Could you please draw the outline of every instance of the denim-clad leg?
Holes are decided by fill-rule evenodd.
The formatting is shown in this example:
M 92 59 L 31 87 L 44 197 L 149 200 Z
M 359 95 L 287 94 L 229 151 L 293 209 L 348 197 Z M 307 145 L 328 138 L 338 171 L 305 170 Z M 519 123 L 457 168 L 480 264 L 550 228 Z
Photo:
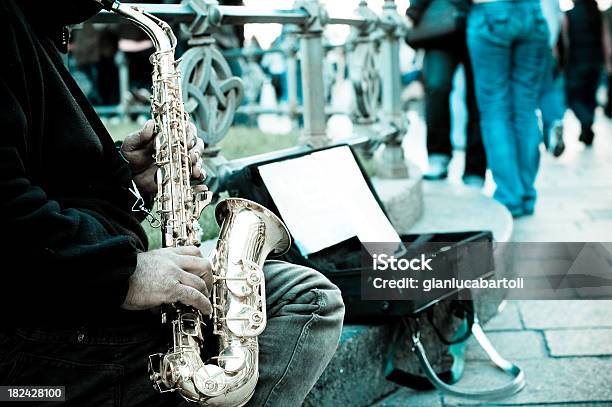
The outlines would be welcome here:
M 539 99 L 539 105 L 542 117 L 542 127 L 544 131 L 545 144 L 549 142 L 546 139 L 548 132 L 555 123 L 563 120 L 566 108 L 562 74 L 554 72 L 558 70 L 557 65 L 557 61 L 552 52 L 548 52 L 545 58 L 545 62 L 546 68 L 543 75 Z
M 569 107 L 573 112 L 583 127 L 591 127 L 594 121 L 595 110 L 597 106 L 596 95 L 597 89 L 601 76 L 601 69 L 599 65 L 590 63 L 590 60 L 583 63 L 577 62 L 567 68 L 566 78 L 566 89 Z
M 465 78 L 466 105 L 468 116 L 466 129 L 465 164 L 464 177 L 471 175 L 476 175 L 484 178 L 486 174 L 487 164 L 485 152 L 481 134 L 481 130 L 480 117 L 476 100 L 473 75 L 472 65 L 467 48 L 467 44 L 464 44 L 463 59 Z
M 510 71 L 511 51 L 507 40 L 500 38 L 499 32 L 502 27 L 494 27 L 496 31 L 491 30 L 483 5 L 474 5 L 468 19 L 467 41 L 473 68 L 477 102 L 479 106 L 482 136 L 488 163 L 497 186 L 494 197 L 513 211 L 520 211 L 523 192 L 518 169 L 517 150 L 512 131 Z
M 532 210 L 535 199 L 534 181 L 537 173 L 539 157 L 538 146 L 541 138 L 535 113 L 543 68 L 542 63 L 547 47 L 547 29 L 538 1 L 525 0 L 521 1 L 501 1 L 474 4 L 468 20 L 467 40 L 473 67 L 477 100 L 481 117 L 481 127 L 488 163 L 497 186 L 494 197 L 508 208 L 513 215 L 518 216 Z
M 535 187 L 535 183 L 540 161 L 540 152 L 539 148 L 542 138 L 542 134 L 540 130 L 536 113 L 538 107 L 540 87 L 547 50 L 547 27 L 542 17 L 542 21 L 534 20 L 533 29 L 541 35 L 529 35 L 517 42 L 513 49 L 514 53 L 512 75 L 512 108 L 514 113 L 513 120 L 513 133 L 516 140 L 519 164 L 520 177 L 523 189 L 522 204 L 525 213 L 533 213 L 537 194 Z
M 186 407 L 190 405 L 176 393 L 159 394 L 153 389 L 147 370 L 148 355 L 168 351 L 169 327 L 158 322 L 158 317 L 145 311 L 146 321 L 138 321 L 111 327 L 92 326 L 75 329 L 62 328 L 9 330 L 5 327 L 0 328 L 0 385 L 57 385 L 66 387 L 67 401 L 61 405 L 76 406 L 131 406 Z M 342 326 L 344 307 L 339 290 L 322 275 L 314 270 L 278 261 L 267 261 L 263 267 L 266 280 L 267 328 L 259 338 L 260 351 L 259 360 L 260 376 L 255 393 L 248 406 L 299 406 L 324 370 L 336 350 Z
M 454 73 L 460 62 L 460 58 L 455 49 L 433 48 L 426 51 L 424 59 L 423 73 L 425 88 L 425 109 L 427 129 L 427 148 L 429 156 L 436 155 L 445 155 L 449 160 L 452 155 L 452 146 L 450 137 L 451 127 L 451 116 L 449 102 L 449 98 L 452 90 Z
M 423 72 L 425 87 L 425 102 L 427 133 L 427 148 L 429 157 L 443 156 L 450 160 L 452 156 L 451 129 L 452 125 L 449 100 L 453 87 L 453 79 L 459 64 L 463 64 L 466 80 L 466 104 L 468 115 L 468 119 L 466 131 L 466 151 L 464 176 L 474 175 L 484 177 L 486 172 L 486 159 L 480 132 L 479 116 L 474 94 L 472 71 L 466 44 L 463 37 L 455 37 L 444 47 L 426 49 Z
M 340 335 L 344 313 L 344 307 L 339 289 L 321 274 L 311 269 L 278 261 L 267 261 L 264 268 L 266 280 L 267 306 L 267 329 L 259 336 L 260 358 L 260 375 L 255 394 L 247 406 L 277 406 L 288 407 L 301 405 L 304 399 L 328 364 L 336 349 Z

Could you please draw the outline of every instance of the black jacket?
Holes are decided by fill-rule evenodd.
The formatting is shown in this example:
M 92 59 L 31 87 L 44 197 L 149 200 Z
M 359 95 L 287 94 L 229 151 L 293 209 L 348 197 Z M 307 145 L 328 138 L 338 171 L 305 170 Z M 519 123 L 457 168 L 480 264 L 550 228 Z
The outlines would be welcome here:
M 566 12 L 568 21 L 566 37 L 568 42 L 568 46 L 567 55 L 568 59 L 566 62 L 568 67 L 572 66 L 588 65 L 597 66 L 603 64 L 602 23 L 602 15 L 598 8 L 597 3 L 593 0 L 574 0 L 574 7 Z
M 414 23 L 418 24 L 425 10 L 433 0 L 411 0 L 409 8 L 406 11 L 406 15 L 411 18 Z M 450 2 L 454 4 L 458 11 L 467 14 L 470 8 L 471 4 L 471 0 L 450 0 Z
M 62 25 L 81 21 L 99 10 L 92 0 L 68 1 L 0 0 L 0 203 L 1 229 L 0 286 L 1 316 L 6 324 L 92 325 L 110 323 L 135 317 L 139 314 L 120 310 L 128 288 L 128 280 L 135 268 L 137 252 L 147 249 L 146 235 L 131 210 L 134 200 L 127 188 L 131 185 L 131 174 L 127 163 L 118 152 L 110 136 L 64 66 L 53 41 L 58 38 Z

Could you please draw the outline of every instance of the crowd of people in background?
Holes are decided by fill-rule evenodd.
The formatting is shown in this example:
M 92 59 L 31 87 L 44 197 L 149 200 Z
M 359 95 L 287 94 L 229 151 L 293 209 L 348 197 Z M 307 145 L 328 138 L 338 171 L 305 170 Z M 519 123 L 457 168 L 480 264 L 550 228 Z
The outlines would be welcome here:
M 573 112 L 581 126 L 580 141 L 587 147 L 592 146 L 595 136 L 593 125 L 597 105 L 596 94 L 603 77 L 603 66 L 607 67 L 608 101 L 604 109 L 607 116 L 611 115 L 610 81 L 612 69 L 612 8 L 601 13 L 595 0 L 574 0 L 572 5 L 563 13 L 558 0 L 463 0 L 448 3 L 466 14 L 465 28 L 437 43 L 426 46 L 423 73 L 426 103 L 427 145 L 429 157 L 429 170 L 424 176 L 429 179 L 446 178 L 452 153 L 448 107 L 454 71 L 459 63 L 463 63 L 465 69 L 468 118 L 466 144 L 464 184 L 481 187 L 484 182 L 484 169 L 489 167 L 496 185 L 494 198 L 505 205 L 515 218 L 533 214 L 537 197 L 535 183 L 540 161 L 540 144 L 544 144 L 554 156 L 560 156 L 565 148 L 563 120 L 567 107 Z M 436 0 L 414 0 L 406 13 L 416 27 L 424 11 Z M 482 145 L 486 154 L 481 154 Z
M 450 101 L 455 73 L 462 65 L 465 79 L 465 101 L 467 116 L 463 181 L 467 186 L 483 188 L 487 168 L 491 171 L 496 187 L 494 197 L 516 217 L 534 214 L 537 195 L 535 186 L 540 160 L 541 143 L 556 158 L 565 151 L 564 118 L 567 109 L 571 110 L 580 123 L 581 130 L 579 139 L 587 148 L 592 145 L 596 137 L 593 126 L 597 101 L 597 90 L 607 82 L 607 103 L 603 110 L 609 118 L 612 114 L 612 7 L 600 12 L 596 0 L 567 0 L 563 12 L 559 0 L 412 0 L 406 14 L 414 27 L 418 26 L 430 6 L 436 2 L 443 2 L 465 16 L 464 25 L 453 33 L 424 46 L 424 57 L 420 78 L 424 86 L 425 119 L 427 130 L 428 169 L 424 175 L 427 180 L 446 179 L 453 152 L 451 132 L 453 125 Z M 77 79 L 82 77 L 92 85 L 85 92 L 95 105 L 111 105 L 119 103 L 118 75 L 115 58 L 118 50 L 123 51 L 129 69 L 131 96 L 148 104 L 150 72 L 147 60 L 153 46 L 145 35 L 130 25 L 119 25 L 101 30 L 86 25 L 77 31 L 71 46 Z M 269 54 L 261 62 L 261 68 L 272 78 L 279 101 L 286 97 L 286 72 L 283 64 L 269 62 L 283 57 L 278 54 Z M 219 36 L 218 45 L 224 49 L 244 46 L 244 33 L 230 32 Z M 232 71 L 241 76 L 240 68 L 231 60 Z M 226 0 L 222 4 L 239 5 L 242 0 Z M 186 39 L 181 39 L 180 46 L 186 49 Z M 279 44 L 284 39 L 282 34 L 274 44 Z M 269 67 L 281 66 L 280 72 Z

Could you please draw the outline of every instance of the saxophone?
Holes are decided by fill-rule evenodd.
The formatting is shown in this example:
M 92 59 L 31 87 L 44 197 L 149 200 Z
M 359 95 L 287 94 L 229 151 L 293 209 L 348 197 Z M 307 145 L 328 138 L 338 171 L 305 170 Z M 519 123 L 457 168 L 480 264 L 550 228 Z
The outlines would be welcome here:
M 176 303 L 164 308 L 162 312 L 162 323 L 171 325 L 173 344 L 167 352 L 149 356 L 149 373 L 155 388 L 160 392 L 176 391 L 185 399 L 203 406 L 242 406 L 252 397 L 258 378 L 258 337 L 266 326 L 265 282 L 262 267 L 269 253 L 282 254 L 290 247 L 290 236 L 284 224 L 269 210 L 254 202 L 245 199 L 231 198 L 218 203 L 215 211 L 216 219 L 221 228 L 216 247 L 211 257 L 213 271 L 212 304 L 212 332 L 218 340 L 218 353 L 204 362 L 202 356 L 205 343 L 203 330 L 206 326 L 202 314 L 194 308 Z M 167 23 L 130 5 L 122 4 L 114 0 L 99 0 L 104 8 L 124 16 L 145 31 L 154 43 L 155 50 L 150 59 L 153 66 L 152 113 L 157 133 L 155 141 L 155 160 L 159 169 L 157 174 L 158 192 L 156 199 L 164 248 L 199 244 L 201 232 L 198 221 L 202 211 L 211 202 L 212 194 L 205 185 L 191 186 L 191 164 L 189 160 L 186 129 L 188 118 L 183 106 L 180 75 L 174 55 L 176 38 Z

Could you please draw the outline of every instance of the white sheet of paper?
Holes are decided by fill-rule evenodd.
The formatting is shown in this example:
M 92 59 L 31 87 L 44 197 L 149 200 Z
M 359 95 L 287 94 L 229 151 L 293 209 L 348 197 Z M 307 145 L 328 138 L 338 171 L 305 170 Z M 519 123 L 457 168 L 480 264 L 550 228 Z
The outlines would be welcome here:
M 297 158 L 259 166 L 259 172 L 279 211 L 303 255 L 309 255 L 353 237 L 357 236 L 361 242 L 401 242 L 400 238 L 380 207 L 370 190 L 349 147 L 345 146 L 320 151 Z

